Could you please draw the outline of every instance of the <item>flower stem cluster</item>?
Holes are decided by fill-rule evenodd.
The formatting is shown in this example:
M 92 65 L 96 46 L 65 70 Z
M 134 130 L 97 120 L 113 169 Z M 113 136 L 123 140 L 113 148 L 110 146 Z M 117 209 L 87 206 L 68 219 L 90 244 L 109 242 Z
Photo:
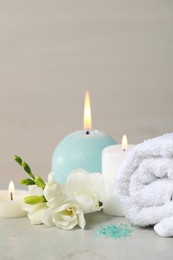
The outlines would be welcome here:
M 25 205 L 25 209 L 28 213 L 28 217 L 32 224 L 44 224 L 48 226 L 56 226 L 65 230 L 69 230 L 74 228 L 77 225 L 83 229 L 84 229 L 86 223 L 84 215 L 95 211 L 99 211 L 103 208 L 104 194 L 104 185 L 102 175 L 99 173 L 94 173 L 90 174 L 84 170 L 78 169 L 73 171 L 68 175 L 67 182 L 63 185 L 59 184 L 58 182 L 54 181 L 54 176 L 52 172 L 48 176 L 48 181 L 46 182 L 39 176 L 35 176 L 26 162 L 22 160 L 19 156 L 15 155 L 14 159 L 19 165 L 23 167 L 24 171 L 29 175 L 29 178 L 23 179 L 19 183 L 30 186 L 30 195 L 24 198 Z
M 31 169 L 28 164 L 19 157 L 20 156 L 14 155 L 14 159 L 19 165 L 23 167 L 24 171 L 28 174 L 30 178 L 22 179 L 20 182 L 20 184 L 27 185 L 35 185 L 40 188 L 44 190 L 46 184 L 43 179 L 39 176 L 34 176 L 34 175 L 31 170 Z M 45 202 L 47 201 L 44 195 L 40 196 L 29 196 L 24 198 L 24 202 L 27 204 L 29 204 L 33 205 L 39 203 Z

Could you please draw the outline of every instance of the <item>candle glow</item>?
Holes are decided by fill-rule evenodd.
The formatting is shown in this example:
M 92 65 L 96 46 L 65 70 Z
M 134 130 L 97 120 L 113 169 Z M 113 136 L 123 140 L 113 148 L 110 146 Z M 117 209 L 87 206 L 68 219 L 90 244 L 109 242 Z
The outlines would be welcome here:
M 8 188 L 8 191 L 10 195 L 11 200 L 13 200 L 13 194 L 15 190 L 15 187 L 13 181 L 10 181 Z
M 89 94 L 87 91 L 85 95 L 84 110 L 84 130 L 86 130 L 86 132 L 91 130 L 92 122 L 91 116 L 91 112 L 90 99 Z
M 122 145 L 121 146 L 123 151 L 125 151 L 128 147 L 127 135 L 126 137 L 125 133 L 122 138 Z

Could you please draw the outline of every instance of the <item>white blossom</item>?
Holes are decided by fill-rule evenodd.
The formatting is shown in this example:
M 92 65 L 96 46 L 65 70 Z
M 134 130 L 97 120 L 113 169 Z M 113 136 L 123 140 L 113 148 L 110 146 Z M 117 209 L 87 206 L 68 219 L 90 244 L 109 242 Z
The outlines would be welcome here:
M 99 173 L 91 173 L 91 174 L 83 170 L 79 169 L 72 172 L 68 175 L 68 177 L 65 189 L 66 194 L 68 198 L 75 199 L 79 203 L 84 213 L 88 213 L 96 211 L 99 211 L 102 207 L 99 203 L 104 201 L 104 183 L 102 175 Z
M 56 225 L 58 227 L 65 230 L 69 230 L 73 229 L 76 225 L 79 225 L 83 230 L 86 224 L 85 220 L 84 215 L 78 203 L 74 200 L 65 199 L 65 197 L 61 196 L 59 198 L 53 199 L 49 202 L 47 203 L 48 209 L 43 212 L 42 216 L 42 220 L 45 225 L 50 226 Z

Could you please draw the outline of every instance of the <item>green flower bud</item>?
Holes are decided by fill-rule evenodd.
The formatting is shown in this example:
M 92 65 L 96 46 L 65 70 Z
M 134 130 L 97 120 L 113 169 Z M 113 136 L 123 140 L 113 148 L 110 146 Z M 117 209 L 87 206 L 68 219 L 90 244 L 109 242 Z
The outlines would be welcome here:
M 22 160 L 19 156 L 15 155 L 13 157 L 15 161 L 21 165 L 22 165 Z
M 40 203 L 46 202 L 46 200 L 44 196 L 28 196 L 24 198 L 24 202 L 27 204 L 34 205 Z
M 41 177 L 40 176 L 36 176 L 35 179 L 35 184 L 39 187 L 43 189 L 44 189 L 46 184 L 45 183 Z
M 31 169 L 30 168 L 26 162 L 22 161 L 22 165 L 25 171 L 29 174 L 31 173 Z
M 22 161 L 22 164 L 21 164 L 24 170 L 29 174 L 32 179 L 35 179 L 34 175 L 33 175 L 31 170 L 28 164 L 24 161 Z
M 20 182 L 18 183 L 25 185 L 35 185 L 35 182 L 31 179 L 27 178 L 27 179 L 20 180 Z

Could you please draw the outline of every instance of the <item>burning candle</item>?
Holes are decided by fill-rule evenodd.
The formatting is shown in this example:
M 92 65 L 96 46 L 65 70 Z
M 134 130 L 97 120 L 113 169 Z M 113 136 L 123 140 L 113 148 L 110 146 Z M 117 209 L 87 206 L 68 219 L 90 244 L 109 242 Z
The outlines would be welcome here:
M 0 218 L 15 218 L 22 217 L 26 216 L 26 212 L 23 209 L 24 204 L 23 202 L 23 198 L 28 195 L 28 192 L 23 190 L 15 190 L 14 183 L 11 181 L 10 181 L 8 190 L 1 190 L 0 193 Z
M 84 115 L 84 130 L 74 132 L 65 137 L 57 146 L 53 154 L 52 161 L 52 170 L 54 173 L 55 180 L 61 183 L 65 182 L 69 173 L 74 169 L 81 168 L 89 172 L 101 172 L 101 161 L 102 151 L 105 147 L 110 145 L 115 144 L 115 140 L 102 132 L 97 130 L 92 130 L 91 117 L 91 111 L 89 93 L 87 92 L 85 96 Z
M 104 205 L 103 212 L 110 215 L 123 216 L 123 213 L 121 208 L 118 202 L 112 193 L 113 193 L 113 189 L 116 181 L 116 177 L 120 167 L 128 152 L 133 146 L 134 145 L 128 145 L 127 138 L 125 134 L 122 139 L 122 144 L 120 145 L 112 145 L 104 149 L 102 155 L 102 172 L 105 185 L 105 200 Z

